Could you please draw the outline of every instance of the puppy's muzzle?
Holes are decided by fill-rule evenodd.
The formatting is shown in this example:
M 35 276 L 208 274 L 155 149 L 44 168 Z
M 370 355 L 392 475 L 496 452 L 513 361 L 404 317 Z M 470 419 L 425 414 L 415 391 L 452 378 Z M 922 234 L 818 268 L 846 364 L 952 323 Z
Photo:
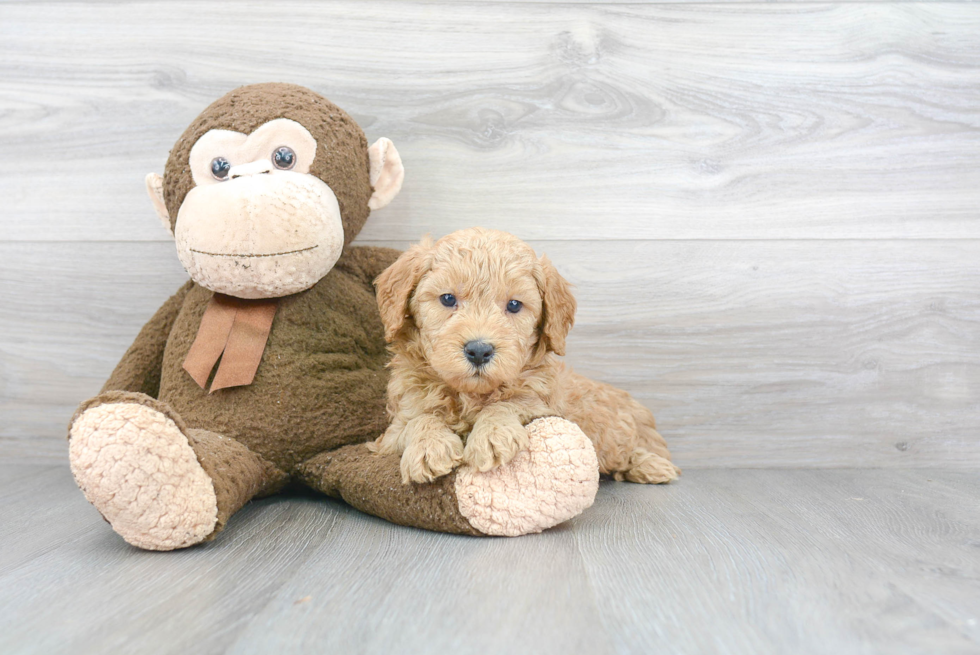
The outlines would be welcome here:
M 493 345 L 481 340 L 474 340 L 466 343 L 463 347 L 464 354 L 467 360 L 476 367 L 480 368 L 487 364 L 494 356 L 494 349 Z

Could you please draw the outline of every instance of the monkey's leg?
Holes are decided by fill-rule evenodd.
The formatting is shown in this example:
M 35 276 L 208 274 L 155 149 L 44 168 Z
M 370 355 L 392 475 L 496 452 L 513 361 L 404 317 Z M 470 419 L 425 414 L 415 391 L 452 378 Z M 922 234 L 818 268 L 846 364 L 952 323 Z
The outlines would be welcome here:
M 186 547 L 211 539 L 224 527 L 229 517 L 254 496 L 276 492 L 284 485 L 288 476 L 234 440 L 205 430 L 187 429 L 179 417 L 167 404 L 140 393 L 126 392 L 106 392 L 83 404 L 76 413 L 69 431 L 70 463 L 75 479 L 87 498 L 128 543 L 148 550 L 169 550 Z
M 598 486 L 598 464 L 594 448 L 586 435 L 573 423 L 556 417 L 547 417 L 528 423 L 529 448 L 518 453 L 508 464 L 483 473 L 466 465 L 428 484 L 402 484 L 399 454 L 380 455 L 370 452 L 364 443 L 318 454 L 298 467 L 296 477 L 310 487 L 343 500 L 357 509 L 398 524 L 457 534 L 513 536 L 539 532 L 572 518 L 592 505 Z

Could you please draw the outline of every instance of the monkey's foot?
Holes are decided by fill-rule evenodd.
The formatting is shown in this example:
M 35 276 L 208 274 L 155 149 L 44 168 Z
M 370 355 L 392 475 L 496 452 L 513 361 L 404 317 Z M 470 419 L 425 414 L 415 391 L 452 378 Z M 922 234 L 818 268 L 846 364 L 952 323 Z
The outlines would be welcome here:
M 527 426 L 530 447 L 519 452 L 509 463 L 486 472 L 481 472 L 469 466 L 461 466 L 456 472 L 455 489 L 460 512 L 477 531 L 488 535 L 511 536 L 540 532 L 574 517 L 592 505 L 598 488 L 599 474 L 597 457 L 593 444 L 575 423 L 556 417 L 538 418 Z
M 148 406 L 131 403 L 106 403 L 87 409 L 77 417 L 70 429 L 70 463 L 75 479 L 85 496 L 128 543 L 147 550 L 170 550 L 190 546 L 203 541 L 215 530 L 218 510 L 216 495 L 212 481 L 200 464 L 186 437 L 171 418 Z

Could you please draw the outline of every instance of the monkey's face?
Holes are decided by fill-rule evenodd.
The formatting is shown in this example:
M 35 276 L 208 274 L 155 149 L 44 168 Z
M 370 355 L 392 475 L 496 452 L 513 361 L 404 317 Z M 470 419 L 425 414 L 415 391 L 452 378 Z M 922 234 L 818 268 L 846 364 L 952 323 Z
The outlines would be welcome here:
M 179 259 L 194 280 L 211 290 L 242 298 L 267 298 L 292 294 L 311 287 L 331 269 L 342 252 L 345 239 L 339 204 L 332 189 L 309 171 L 317 152 L 317 142 L 306 128 L 291 119 L 276 119 L 261 126 L 249 135 L 227 130 L 211 130 L 204 134 L 190 150 L 190 166 L 195 185 L 186 196 L 178 212 L 175 235 Z
M 353 240 L 372 210 L 385 206 L 399 191 L 405 174 L 399 155 L 390 140 L 382 138 L 369 147 L 364 134 L 348 114 L 311 90 L 288 84 L 260 84 L 238 88 L 211 104 L 185 131 L 169 154 L 165 178 L 151 173 L 146 180 L 150 197 L 164 226 L 175 236 L 179 259 L 195 282 L 211 290 L 241 298 L 272 298 L 296 293 L 312 287 L 332 269 L 346 245 Z

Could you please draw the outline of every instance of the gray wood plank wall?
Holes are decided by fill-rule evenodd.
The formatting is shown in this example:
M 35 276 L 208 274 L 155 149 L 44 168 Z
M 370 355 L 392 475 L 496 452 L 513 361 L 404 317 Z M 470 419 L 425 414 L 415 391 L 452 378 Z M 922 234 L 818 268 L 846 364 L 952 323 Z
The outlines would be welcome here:
M 170 145 L 202 107 L 234 86 L 261 81 L 289 81 L 312 87 L 351 112 L 372 139 L 386 135 L 396 142 L 409 170 L 404 191 L 393 205 L 373 215 L 359 242 L 403 247 L 421 236 L 478 224 L 512 231 L 548 254 L 576 285 L 581 307 L 567 357 L 580 371 L 622 386 L 654 410 L 681 466 L 980 466 L 980 4 L 962 3 L 438 3 L 349 1 L 324 3 L 3 3 L 0 9 L 0 459 L 63 462 L 65 426 L 76 403 L 94 393 L 151 312 L 186 278 L 143 192 L 143 175 L 162 170 Z

